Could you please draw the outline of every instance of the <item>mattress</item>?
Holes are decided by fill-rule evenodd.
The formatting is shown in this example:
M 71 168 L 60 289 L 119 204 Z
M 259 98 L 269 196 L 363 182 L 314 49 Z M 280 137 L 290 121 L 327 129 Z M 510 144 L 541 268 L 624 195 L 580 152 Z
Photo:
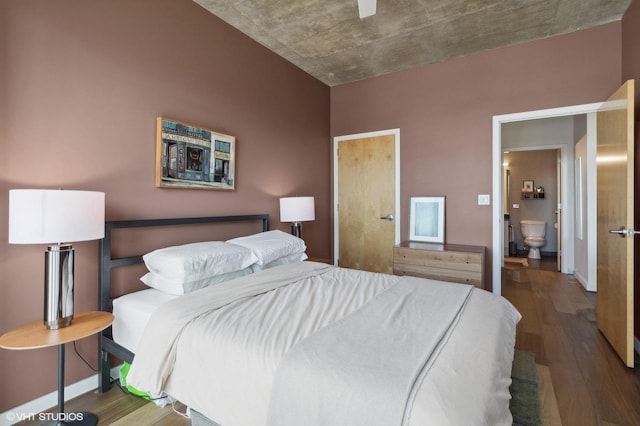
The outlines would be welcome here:
M 303 262 L 298 265 L 279 267 L 215 286 L 164 304 L 155 313 L 141 340 L 129 377 L 131 383 L 138 388 L 155 392 L 163 391 L 224 426 L 241 425 L 266 425 L 273 382 L 280 363 L 291 348 L 319 330 L 349 316 L 396 284 L 401 277 L 330 267 Z M 521 316 L 504 298 L 474 288 L 444 345 L 438 349 L 427 375 L 422 378 L 407 425 L 512 424 L 508 407 L 511 364 L 515 341 L 515 327 Z M 421 280 L 427 286 L 432 280 Z
M 134 353 L 137 351 L 140 340 L 144 330 L 148 323 L 153 312 L 165 303 L 181 296 L 172 295 L 161 292 L 155 289 L 146 289 L 121 296 L 113 300 L 113 309 L 114 321 L 112 325 L 113 341 Z

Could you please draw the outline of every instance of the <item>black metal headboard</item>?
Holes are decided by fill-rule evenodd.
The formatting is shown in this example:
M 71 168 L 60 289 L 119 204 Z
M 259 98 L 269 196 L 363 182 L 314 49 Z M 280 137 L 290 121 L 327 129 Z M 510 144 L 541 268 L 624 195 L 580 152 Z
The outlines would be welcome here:
M 206 217 L 182 218 L 156 219 L 112 221 L 105 222 L 105 237 L 100 241 L 99 250 L 100 261 L 99 266 L 99 310 L 112 312 L 111 273 L 114 268 L 128 266 L 143 263 L 142 255 L 117 258 L 112 258 L 112 241 L 114 229 L 132 228 L 167 227 L 181 225 L 211 224 L 229 222 L 262 221 L 262 232 L 269 231 L 269 214 L 256 214 L 254 215 L 245 215 Z M 110 353 L 127 362 L 132 362 L 134 354 L 125 348 L 115 343 L 112 339 L 111 326 L 100 333 L 99 340 L 100 379 L 99 390 L 102 393 L 110 388 Z

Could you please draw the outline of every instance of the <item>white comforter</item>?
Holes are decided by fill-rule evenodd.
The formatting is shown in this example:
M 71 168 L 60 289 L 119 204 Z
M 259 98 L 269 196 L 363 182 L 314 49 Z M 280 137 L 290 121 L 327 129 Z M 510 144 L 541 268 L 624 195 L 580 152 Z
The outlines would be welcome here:
M 308 337 L 290 350 L 278 367 L 270 401 L 269 426 L 314 426 L 337 425 L 361 426 L 380 425 L 408 425 L 416 392 L 453 327 L 471 292 L 472 286 L 433 282 L 427 285 L 419 278 L 403 277 L 395 285 L 383 292 L 357 311 Z
M 309 262 L 275 268 L 195 292 L 168 303 L 153 315 L 142 339 L 128 378 L 129 383 L 140 389 L 156 392 L 163 391 L 197 410 L 224 426 L 241 425 L 265 425 L 276 370 L 288 350 L 307 337 L 364 306 L 377 295 L 396 284 L 400 277 L 335 268 Z M 473 290 L 445 345 L 441 347 L 419 389 L 407 425 L 439 424 L 511 424 L 511 417 L 508 409 L 510 372 L 518 313 L 507 301 L 480 290 Z

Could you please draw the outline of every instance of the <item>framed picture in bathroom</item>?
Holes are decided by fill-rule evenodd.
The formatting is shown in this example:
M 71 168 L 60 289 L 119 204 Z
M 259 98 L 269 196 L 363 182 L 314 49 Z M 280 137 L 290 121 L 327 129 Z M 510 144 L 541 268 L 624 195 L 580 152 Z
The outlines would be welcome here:
M 524 179 L 523 184 L 522 192 L 533 192 L 534 190 L 534 181 L 532 180 L 525 180 Z
M 411 197 L 410 202 L 410 209 L 409 240 L 416 241 L 439 243 L 443 244 L 445 240 L 445 196 L 426 196 L 424 197 Z

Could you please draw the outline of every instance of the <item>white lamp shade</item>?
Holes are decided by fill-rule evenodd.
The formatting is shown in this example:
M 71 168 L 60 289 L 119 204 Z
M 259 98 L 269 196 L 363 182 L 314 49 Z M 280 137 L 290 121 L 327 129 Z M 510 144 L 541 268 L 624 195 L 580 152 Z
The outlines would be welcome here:
M 298 222 L 315 220 L 315 212 L 314 197 L 287 197 L 283 198 L 280 198 L 280 222 Z
M 52 243 L 63 243 L 100 239 L 104 237 L 105 201 L 105 196 L 104 192 L 60 190 L 9 190 L 9 243 L 17 244 Z

